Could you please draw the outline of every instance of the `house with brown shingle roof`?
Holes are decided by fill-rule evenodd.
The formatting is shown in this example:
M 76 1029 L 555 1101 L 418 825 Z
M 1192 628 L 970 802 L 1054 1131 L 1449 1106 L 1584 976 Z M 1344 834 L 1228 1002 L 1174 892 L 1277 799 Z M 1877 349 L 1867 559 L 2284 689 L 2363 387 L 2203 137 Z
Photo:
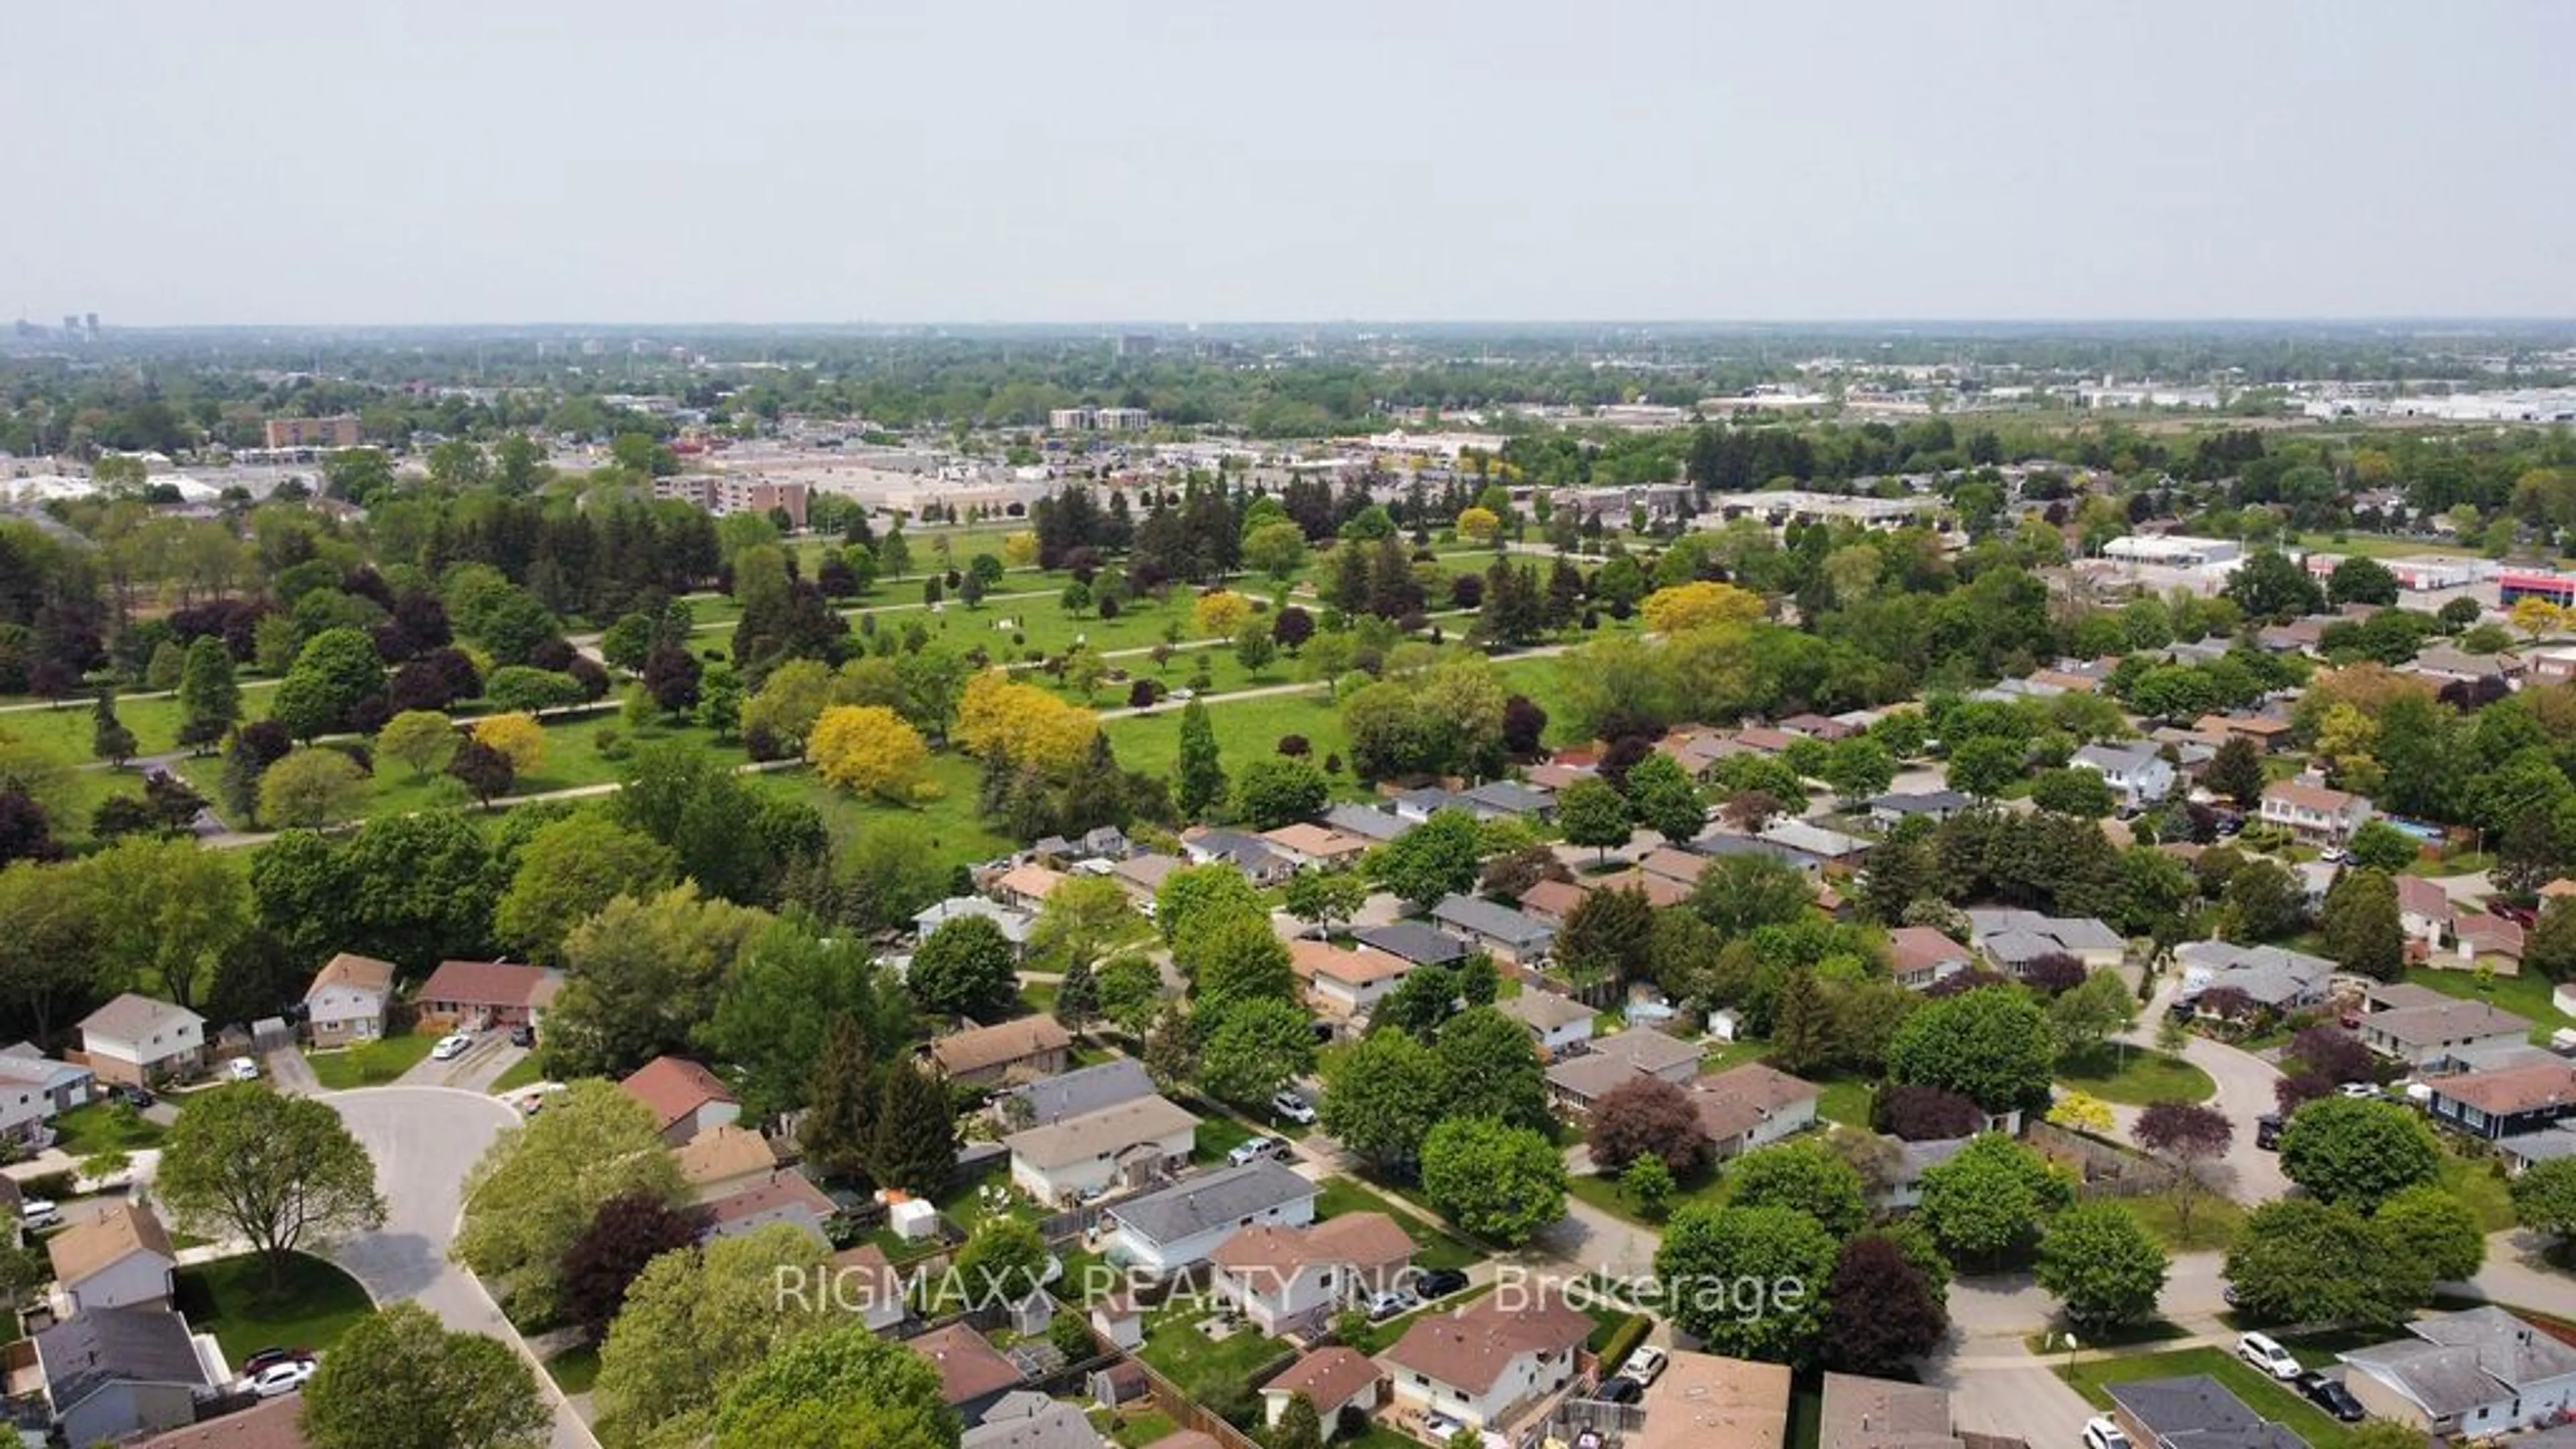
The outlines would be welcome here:
M 424 983 L 416 997 L 421 1018 L 474 1031 L 505 1026 L 538 1025 L 561 986 L 561 973 L 534 966 L 508 962 L 444 961 Z
M 1975 964 L 1970 950 L 1935 928 L 1922 926 L 1900 926 L 1889 932 L 1889 947 L 1893 980 L 1913 990 L 1924 990 L 1940 981 L 1964 973 Z
M 2484 968 L 2498 976 L 2519 975 L 2527 935 L 2519 923 L 2493 914 L 2469 913 L 2455 917 L 2453 927 L 2456 940 L 2455 969 Z M 2434 956 L 2433 964 L 2454 965 Z
M 2294 726 L 2289 720 L 2257 715 L 2230 715 L 2213 713 L 2202 716 L 2194 723 L 2194 732 L 2218 743 L 2232 736 L 2247 738 L 2268 753 L 2286 744 L 2293 734 Z
M 969 1428 L 978 1422 L 992 1404 L 1023 1381 L 1020 1371 L 976 1331 L 961 1321 L 908 1340 L 906 1346 L 931 1363 L 939 1376 L 943 1402 L 959 1411 Z
M 1382 1383 L 1378 1367 L 1370 1358 L 1347 1346 L 1334 1345 L 1308 1353 L 1261 1387 L 1266 1424 L 1274 1429 L 1295 1395 L 1304 1394 L 1329 1432 L 1345 1408 L 1353 1408 L 1366 1415 L 1380 1403 Z
M 1561 928 L 1591 891 L 1583 884 L 1572 881 L 1541 879 L 1516 897 L 1520 910 L 1531 917 L 1553 927 Z
M 837 1308 L 853 1309 L 871 1331 L 882 1332 L 904 1320 L 907 1310 L 901 1277 L 881 1247 L 869 1242 L 834 1254 L 829 1266 L 833 1277 L 832 1304 Z
M 622 1089 L 652 1112 L 665 1145 L 680 1148 L 705 1131 L 736 1122 L 741 1114 L 740 1103 L 729 1087 L 705 1067 L 691 1060 L 666 1055 L 655 1058 L 620 1082 Z
M 2438 1120 L 2472 1136 L 2491 1141 L 2547 1129 L 2576 1115 L 2576 1065 L 2554 1057 L 2516 1065 L 2429 1079 L 2429 1112 Z
M 1363 1014 L 1400 985 L 1416 966 L 1411 960 L 1361 943 L 1348 949 L 1323 941 L 1301 938 L 1289 942 L 1292 972 L 1303 982 L 1307 1004 L 1329 1016 L 1346 1020 Z
M 129 1449 L 308 1449 L 299 1423 L 302 1401 L 300 1395 L 286 1395 L 259 1402 L 255 1407 L 174 1429 L 134 1443 Z
M 166 1306 L 174 1292 L 175 1250 L 162 1224 L 149 1206 L 120 1201 L 88 1220 L 66 1227 L 45 1242 L 55 1279 L 58 1316 L 68 1318 L 90 1310 L 139 1306 Z
M 1302 869 L 1337 869 L 1356 863 L 1371 847 L 1371 843 L 1363 838 L 1309 822 L 1298 822 L 1262 833 L 1260 837 Z
M 162 1078 L 189 1074 L 206 1062 L 205 1019 L 191 1010 L 129 991 L 118 995 L 79 1022 L 86 1064 L 100 1081 L 145 1086 Z
M 1750 1062 L 1692 1081 L 1687 1089 L 1702 1126 L 1720 1161 L 1775 1142 L 1816 1124 L 1821 1088 L 1758 1062 Z
M 824 1224 L 839 1211 L 837 1204 L 795 1169 L 778 1168 L 764 1181 L 703 1204 L 710 1218 L 704 1235 L 707 1240 L 745 1235 L 767 1226 L 785 1223 L 807 1232 L 814 1240 L 829 1246 L 829 1237 Z
M 334 955 L 316 974 L 304 995 L 309 1036 L 316 1046 L 330 1047 L 379 1038 L 384 1034 L 386 1009 L 392 995 L 396 971 L 392 963 L 343 952 Z
M 1622 1433 L 1620 1449 L 1784 1449 L 1791 1398 L 1791 1373 L 1787 1366 L 1676 1349 L 1666 1352 L 1666 1366 L 1635 1405 L 1644 1415 L 1644 1427 Z
M 2264 822 L 2288 829 L 2303 843 L 2339 846 L 2348 842 L 2353 834 L 2376 813 L 2370 799 L 2303 780 L 2279 780 L 2267 785 L 2261 800 L 2260 817 Z
M 1306 1333 L 1320 1326 L 1334 1311 L 1396 1287 L 1416 1248 L 1407 1232 L 1384 1212 L 1366 1211 L 1343 1214 L 1308 1226 L 1256 1224 L 1238 1229 L 1210 1254 L 1216 1296 L 1238 1306 L 1266 1334 Z
M 702 1202 L 723 1197 L 766 1180 L 780 1165 L 776 1152 L 761 1134 L 736 1122 L 721 1124 L 699 1133 L 674 1152 L 683 1181 L 694 1200 Z
M 994 880 L 990 888 L 993 897 L 1003 905 L 1029 912 L 1036 912 L 1052 892 L 1070 878 L 1063 873 L 1046 866 L 1031 862 L 1014 866 Z
M 1467 1427 L 1482 1429 L 1508 1422 L 1514 1412 L 1572 1384 L 1585 1370 L 1582 1348 L 1594 1327 L 1589 1316 L 1556 1295 L 1518 1295 L 1507 1309 L 1500 1295 L 1487 1295 L 1452 1313 L 1422 1315 L 1377 1359 L 1391 1385 L 1394 1404 L 1419 1414 L 1439 1414 Z
M 969 1029 L 933 1040 L 927 1048 L 928 1055 L 953 1082 L 973 1086 L 992 1085 L 1007 1080 L 1034 1080 L 1063 1071 L 1071 1043 L 1070 1033 L 1049 1016 L 1036 1015 Z

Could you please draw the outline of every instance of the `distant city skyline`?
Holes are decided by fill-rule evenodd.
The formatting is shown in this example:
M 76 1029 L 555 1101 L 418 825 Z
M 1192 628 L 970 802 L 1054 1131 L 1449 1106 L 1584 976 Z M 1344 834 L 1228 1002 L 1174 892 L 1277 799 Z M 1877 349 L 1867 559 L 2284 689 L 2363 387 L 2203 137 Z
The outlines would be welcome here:
M 2576 134 L 2559 72 L 2576 49 L 2576 6 L 2177 2 L 2139 9 L 1999 3 L 1742 7 L 1656 0 L 1579 8 L 1326 0 L 1285 8 L 1101 2 L 893 8 L 771 0 L 718 9 L 654 0 L 471 0 L 420 8 L 251 0 L 217 8 L 141 0 L 125 6 L 24 6 L 10 18 L 18 71 L 0 92 L 0 127 L 23 140 L 0 244 L 0 311 L 46 324 L 89 312 L 116 326 L 1010 324 L 1585 322 L 1614 325 L 2575 318 Z

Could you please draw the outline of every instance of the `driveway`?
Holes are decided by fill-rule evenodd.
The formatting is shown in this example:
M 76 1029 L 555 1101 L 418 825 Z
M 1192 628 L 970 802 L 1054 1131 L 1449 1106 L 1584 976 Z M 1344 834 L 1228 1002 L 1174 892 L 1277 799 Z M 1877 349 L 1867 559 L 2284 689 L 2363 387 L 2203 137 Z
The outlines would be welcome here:
M 555 1413 L 553 1449 L 597 1449 L 597 1443 L 478 1280 L 449 1259 L 448 1251 L 461 1215 L 463 1179 L 491 1142 L 516 1119 L 506 1106 L 489 1096 L 451 1089 L 399 1085 L 326 1095 L 373 1159 L 389 1211 L 384 1227 L 338 1245 L 329 1256 L 359 1280 L 377 1302 L 414 1301 L 436 1313 L 449 1328 L 493 1337 L 529 1357 L 539 1385 Z
M 322 1088 L 307 1059 L 300 1050 L 290 1047 L 266 1052 L 264 1059 L 267 1075 L 272 1086 L 280 1095 L 291 1096 L 319 1095 Z
M 415 1086 L 447 1087 L 470 1092 L 487 1092 L 494 1081 L 528 1054 L 525 1049 L 511 1046 L 506 1029 L 494 1029 L 479 1033 L 473 1046 L 461 1055 L 445 1062 L 426 1057 L 405 1072 L 393 1085 L 406 1087 Z

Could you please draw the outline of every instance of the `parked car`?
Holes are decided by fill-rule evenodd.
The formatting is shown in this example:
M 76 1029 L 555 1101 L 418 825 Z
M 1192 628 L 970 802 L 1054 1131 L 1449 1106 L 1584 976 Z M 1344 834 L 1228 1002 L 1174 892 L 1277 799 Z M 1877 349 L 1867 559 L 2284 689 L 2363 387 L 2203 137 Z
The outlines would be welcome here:
M 430 1054 L 433 1060 L 448 1061 L 460 1056 L 474 1045 L 474 1037 L 461 1031 L 446 1035 L 436 1043 Z
M 1289 1145 L 1280 1139 L 1265 1136 L 1250 1139 L 1229 1150 L 1227 1159 L 1231 1165 L 1240 1166 L 1266 1159 L 1286 1157 Z
M 299 1361 L 311 1361 L 314 1357 L 313 1351 L 305 1348 L 270 1347 L 255 1351 L 244 1360 L 240 1371 L 244 1377 L 252 1376 L 276 1364 Z
M 1418 1297 L 1425 1301 L 1430 1301 L 1462 1291 L 1469 1284 L 1465 1271 L 1452 1268 L 1421 1270 L 1414 1280 L 1413 1288 Z
M 2301 1378 L 2305 1371 L 2294 1356 L 2274 1339 L 2264 1333 L 2252 1332 L 2240 1336 L 2236 1348 L 2237 1357 L 2278 1380 L 2291 1383 Z
M 245 1387 L 259 1398 L 265 1399 L 299 1391 L 316 1371 L 317 1366 L 314 1360 L 307 1358 L 275 1363 L 246 1378 Z
M 1645 1386 L 1635 1380 L 1622 1376 L 1614 1376 L 1599 1383 L 1590 1396 L 1594 1401 L 1615 1404 L 1632 1404 L 1641 1399 Z
M 2514 923 L 2529 931 L 2537 925 L 2537 914 L 2532 908 L 2519 905 L 2491 900 L 2485 907 L 2489 914 Z
M 2283 1125 L 2283 1120 L 2279 1115 L 2266 1114 L 2258 1117 L 2255 1144 L 2261 1150 L 2278 1151 L 2278 1141 Z
M 48 1199 L 28 1198 L 21 1202 L 21 1224 L 23 1231 L 58 1227 L 63 1220 L 58 1204 Z
M 526 1023 L 520 1023 L 511 1028 L 508 1039 L 513 1047 L 526 1048 L 533 1046 L 534 1034 L 532 1026 Z
M 1366 1306 L 1367 1316 L 1372 1321 L 1382 1321 L 1407 1311 L 1417 1305 L 1409 1295 L 1399 1291 L 1381 1291 L 1370 1295 Z
M 1649 1345 L 1638 1345 L 1619 1369 L 1619 1376 L 1629 1378 L 1644 1386 L 1651 1386 L 1667 1366 L 1669 1361 L 1666 1351 Z
M 2338 1089 L 2340 1095 L 2348 1099 L 2365 1100 L 2376 1099 L 2382 1095 L 2380 1090 L 2376 1084 L 2365 1082 L 2347 1082 L 2340 1085 Z
M 231 1081 L 239 1083 L 260 1081 L 261 1071 L 258 1062 L 250 1057 L 244 1056 L 230 1059 L 226 1067 L 226 1074 Z
M 1292 1091 L 1283 1090 L 1274 1095 L 1270 1105 L 1274 1113 L 1283 1119 L 1301 1125 L 1312 1125 L 1316 1120 L 1316 1113 L 1312 1105 Z
M 2131 1449 L 2131 1442 L 2111 1417 L 2098 1415 L 2087 1420 L 2082 1433 L 2082 1449 Z
M 154 1105 L 157 1099 L 149 1089 L 140 1085 L 116 1084 L 108 1088 L 109 1099 L 140 1109 Z
M 2320 1373 L 2311 1373 L 2299 1380 L 2298 1387 L 2305 1397 L 2341 1422 L 2354 1423 L 2366 1418 L 2366 1409 L 2342 1382 Z

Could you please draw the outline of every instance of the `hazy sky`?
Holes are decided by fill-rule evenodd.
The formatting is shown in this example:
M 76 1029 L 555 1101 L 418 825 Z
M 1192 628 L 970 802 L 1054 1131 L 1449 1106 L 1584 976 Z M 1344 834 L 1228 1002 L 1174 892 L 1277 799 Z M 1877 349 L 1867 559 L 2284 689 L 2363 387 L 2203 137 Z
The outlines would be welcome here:
M 0 213 L 0 316 L 96 311 L 111 323 L 2388 317 L 2576 315 L 2576 5 L 2547 0 L 1926 3 L 1142 0 L 712 0 L 15 0 L 0 105 L 9 204 Z

